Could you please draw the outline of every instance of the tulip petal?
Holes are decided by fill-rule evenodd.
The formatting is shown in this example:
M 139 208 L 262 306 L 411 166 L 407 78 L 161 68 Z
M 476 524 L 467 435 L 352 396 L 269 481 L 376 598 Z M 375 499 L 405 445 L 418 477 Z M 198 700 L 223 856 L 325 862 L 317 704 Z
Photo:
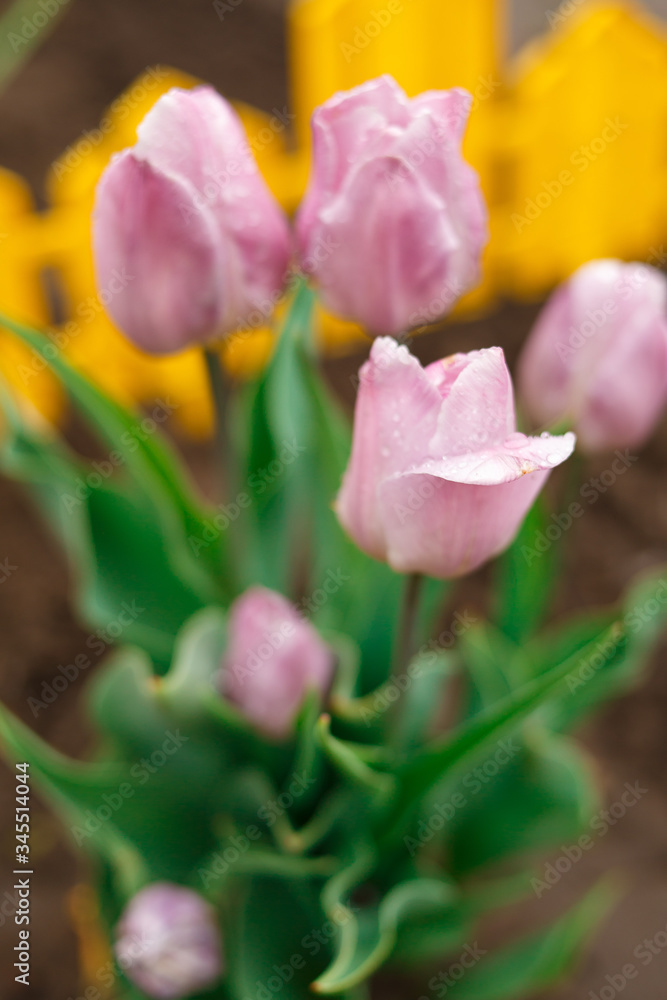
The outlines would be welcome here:
M 647 438 L 667 400 L 667 280 L 656 268 L 613 260 L 597 260 L 584 265 L 554 294 L 542 312 L 521 357 L 519 369 L 522 397 L 534 421 L 547 426 L 566 416 L 574 423 L 582 449 L 590 451 L 639 446 Z
M 449 281 L 450 262 L 459 249 L 460 243 L 438 196 L 423 183 L 418 173 L 399 159 L 391 156 L 376 158 L 352 170 L 339 197 L 327 207 L 322 217 L 334 247 L 319 275 L 322 298 L 327 306 L 345 318 L 358 318 L 371 333 L 396 335 L 423 321 L 425 308 L 433 307 L 436 316 L 449 310 L 461 293 L 461 287 Z M 352 220 L 356 220 L 356 234 L 353 244 L 346 237 Z M 391 212 L 387 211 L 387 199 L 391 201 Z
M 388 563 L 397 573 L 424 573 L 435 578 L 454 578 L 470 572 L 505 549 L 514 538 L 527 512 L 546 481 L 548 470 L 525 475 L 499 486 L 472 486 L 449 482 L 432 475 L 417 473 L 407 473 L 387 481 L 379 488 L 379 502 L 386 538 Z
M 138 141 L 135 150 L 137 155 L 147 160 L 156 168 L 188 179 L 198 193 L 214 202 L 214 194 L 207 195 L 206 184 L 211 181 L 211 191 L 222 192 L 226 185 L 234 186 L 237 177 L 253 173 L 256 169 L 242 123 L 233 109 L 213 88 L 204 86 L 189 90 L 174 87 L 152 107 L 137 128 Z
M 238 275 L 228 284 L 236 297 L 228 303 L 226 326 L 233 328 L 243 325 L 249 313 L 263 308 L 267 319 L 275 302 L 275 291 L 283 287 L 291 253 L 291 236 L 286 218 L 259 171 L 240 118 L 232 106 L 211 87 L 199 87 L 192 90 L 173 89 L 153 106 L 139 126 L 136 151 L 155 166 L 190 182 L 199 196 L 198 203 L 211 213 L 217 221 L 222 238 L 237 248 L 233 258 L 238 264 Z
M 416 358 L 389 338 L 376 339 L 369 362 L 363 367 L 355 417 L 352 455 L 337 504 L 339 520 L 361 548 L 374 557 L 388 562 L 397 572 L 421 572 L 437 578 L 454 577 L 471 571 L 503 550 L 510 543 L 552 468 L 566 460 L 574 450 L 575 435 L 530 437 L 514 431 L 513 391 L 502 351 L 497 348 L 456 355 L 423 369 Z
M 219 244 L 210 216 L 195 209 L 192 189 L 179 178 L 160 172 L 129 150 L 115 158 L 103 176 L 98 187 L 93 226 L 98 288 L 104 289 L 110 286 L 115 273 L 127 274 L 127 286 L 108 301 L 107 308 L 117 325 L 141 348 L 156 353 L 178 351 L 192 341 L 205 341 L 217 333 L 221 321 L 219 288 L 221 265 Z
M 568 395 L 574 352 L 567 342 L 567 337 L 571 336 L 569 296 L 566 287 L 562 286 L 554 293 L 542 312 L 519 361 L 519 380 L 521 399 L 530 414 L 539 426 L 550 426 L 563 418 L 568 411 L 569 403 Z M 550 330 L 557 330 L 559 334 L 557 339 L 551 336 Z
M 301 261 L 316 261 L 309 270 L 319 285 L 327 308 L 340 316 L 363 324 L 372 335 L 398 334 L 410 328 L 434 322 L 449 312 L 457 300 L 478 281 L 481 252 L 488 239 L 487 215 L 477 176 L 461 157 L 461 138 L 471 98 L 463 91 L 431 92 L 412 102 L 392 78 L 384 76 L 331 99 L 313 115 L 314 153 L 310 183 L 296 223 Z M 325 245 L 329 250 L 321 260 L 314 252 Z
M 229 641 L 222 666 L 221 689 L 257 729 L 272 738 L 282 739 L 290 735 L 297 714 L 309 690 L 323 694 L 330 682 L 333 668 L 332 654 L 312 625 L 299 615 L 296 608 L 280 594 L 262 587 L 254 587 L 244 593 L 231 607 L 229 621 Z
M 662 336 L 656 323 L 652 321 L 642 327 L 635 322 L 633 326 L 633 335 L 624 338 L 600 360 L 577 419 L 577 431 L 585 448 L 590 451 L 597 451 L 640 446 L 652 431 L 667 401 L 667 322 L 662 327 Z
M 190 889 L 169 882 L 152 882 L 141 889 L 128 903 L 116 928 L 115 954 L 126 975 L 143 993 L 158 1000 L 174 1000 L 210 989 L 222 975 L 224 967 L 220 933 L 214 910 L 204 898 Z
M 473 102 L 473 96 L 463 88 L 456 87 L 446 91 L 425 91 L 418 95 L 412 102 L 413 109 L 428 112 L 438 123 L 441 129 L 447 131 L 459 142 L 463 139 L 467 126 Z
M 388 131 L 392 126 L 403 128 L 409 123 L 409 101 L 405 93 L 391 76 L 383 75 L 346 92 L 337 93 L 314 113 L 312 123 L 314 149 L 313 162 L 316 173 L 315 183 L 323 193 L 333 193 L 338 190 L 351 162 L 365 158 L 368 147 L 378 139 L 386 141 Z
M 422 463 L 407 471 L 414 474 L 424 474 L 436 476 L 448 482 L 472 485 L 494 486 L 512 482 L 525 475 L 540 471 L 548 471 L 563 463 L 573 453 L 576 442 L 575 434 L 570 433 L 560 436 L 544 435 L 540 437 L 529 437 L 515 432 L 501 445 L 483 450 L 474 451 Z
M 471 352 L 464 356 L 466 362 L 455 378 L 443 403 L 439 416 L 437 430 L 430 444 L 431 454 L 435 456 L 457 456 L 471 451 L 475 452 L 501 445 L 515 430 L 515 418 L 513 388 L 502 349 L 495 347 Z M 444 367 L 453 366 L 459 368 L 461 355 L 440 362 Z
M 355 431 L 351 457 L 336 504 L 336 510 L 343 526 L 364 550 L 382 560 L 385 554 L 383 535 L 377 515 L 377 484 L 415 461 L 415 455 L 428 458 L 427 443 L 435 428 L 441 401 L 439 391 L 430 381 L 416 358 L 390 338 L 379 338 L 374 341 L 370 358 L 360 371 L 360 383 L 355 412 Z

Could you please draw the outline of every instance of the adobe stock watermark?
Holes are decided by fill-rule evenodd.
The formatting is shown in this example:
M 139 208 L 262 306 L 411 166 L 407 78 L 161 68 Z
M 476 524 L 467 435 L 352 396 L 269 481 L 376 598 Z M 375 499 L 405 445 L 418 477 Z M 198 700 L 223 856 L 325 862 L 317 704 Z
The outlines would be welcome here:
M 297 625 L 292 621 L 285 620 L 273 631 L 266 634 L 262 642 L 247 654 L 242 662 L 231 663 L 227 668 L 227 673 L 233 674 L 235 680 L 242 684 L 251 677 L 261 673 L 265 664 L 274 657 L 296 633 Z M 336 570 L 329 568 L 320 586 L 296 603 L 296 609 L 302 617 L 307 617 L 323 607 L 351 578 L 340 567 Z M 217 673 L 212 677 L 212 682 L 217 686 Z
M 84 130 L 76 141 L 70 144 L 64 152 L 55 162 L 52 169 L 54 177 L 58 180 L 78 167 L 92 151 L 100 146 L 106 137 L 114 131 L 118 123 L 125 120 L 135 109 L 144 103 L 146 99 L 170 74 L 158 65 L 145 70 L 140 82 L 135 84 L 132 88 L 113 102 L 110 107 L 109 114 L 103 117 L 96 128 Z
M 562 846 L 560 855 L 556 859 L 545 864 L 541 878 L 533 877 L 530 884 L 538 899 L 560 882 L 587 853 L 592 850 L 599 839 L 603 838 L 649 791 L 637 782 L 633 785 L 626 782 L 622 796 L 608 808 L 602 809 L 590 820 L 589 827 L 591 833 L 582 834 L 574 844 Z
M 83 825 L 75 824 L 71 826 L 70 831 L 78 847 L 87 839 L 94 836 L 123 806 L 127 801 L 135 796 L 137 789 L 145 785 L 155 774 L 159 772 L 190 738 L 177 729 L 176 731 L 168 730 L 164 732 L 164 739 L 160 746 L 147 757 L 141 758 L 129 768 L 128 780 L 120 783 L 115 791 L 102 793 L 100 803 L 96 808 L 84 810 L 82 814 Z
M 479 962 L 488 952 L 480 947 L 476 940 L 473 945 L 466 945 L 456 960 L 445 970 L 439 972 L 429 980 L 428 984 L 429 995 L 418 998 L 418 1000 L 430 1000 L 433 995 L 441 1000 L 465 977 L 466 973 L 476 966 Z
M 18 566 L 12 564 L 7 556 L 4 560 L 0 561 L 0 585 L 8 581 L 18 570 Z
M 97 630 L 89 635 L 85 643 L 87 652 L 79 652 L 70 663 L 58 665 L 56 674 L 51 680 L 42 682 L 39 698 L 31 696 L 26 700 L 35 719 L 55 701 L 63 693 L 111 647 L 118 642 L 128 627 L 138 620 L 146 609 L 133 602 L 122 602 L 119 614 L 103 628 Z
M 569 162 L 576 172 L 568 168 L 562 169 L 557 176 L 543 181 L 541 187 L 533 196 L 526 199 L 523 214 L 516 212 L 511 214 L 511 221 L 517 233 L 521 233 L 530 226 L 561 197 L 565 190 L 573 186 L 580 175 L 586 172 L 629 127 L 629 123 L 623 123 L 617 115 L 615 118 L 606 118 L 600 134 L 573 151 L 569 158 Z
M 248 824 L 242 833 L 227 837 L 227 845 L 210 858 L 206 866 L 197 870 L 205 890 L 214 882 L 227 875 L 232 868 L 248 853 L 254 843 L 260 841 L 263 836 L 261 827 L 257 824 Z M 284 791 L 263 803 L 257 811 L 257 822 L 270 830 L 285 816 L 295 803 L 315 782 L 315 778 L 304 773 L 297 773 Z
M 590 990 L 586 1000 L 614 1000 L 623 993 L 629 983 L 639 977 L 642 967 L 645 968 L 652 964 L 655 958 L 662 956 L 667 948 L 667 925 L 650 937 L 645 938 L 633 949 L 632 956 L 638 962 L 626 962 L 618 972 L 605 975 L 605 983 L 596 991 Z
M 119 439 L 125 451 L 113 450 L 104 460 L 95 460 L 91 462 L 93 471 L 75 479 L 75 489 L 70 493 L 61 493 L 61 501 L 69 514 L 88 499 L 94 490 L 98 489 L 120 468 L 126 464 L 129 455 L 137 451 L 141 443 L 149 439 L 169 418 L 177 410 L 178 405 L 167 400 L 158 400 L 155 407 L 144 418 L 138 418 L 136 426 L 131 430 L 124 431 Z
M 661 579 L 654 595 L 641 604 L 637 604 L 626 612 L 622 621 L 622 626 L 615 635 L 609 635 L 597 644 L 593 652 L 584 657 L 576 669 L 570 672 L 565 679 L 569 692 L 573 693 L 591 681 L 606 665 L 612 661 L 628 633 L 636 635 L 648 624 L 653 623 L 658 616 L 664 615 L 667 604 L 667 580 Z
M 243 2 L 243 0 L 214 0 L 213 4 L 213 8 L 217 14 L 220 21 L 224 21 L 225 17 L 229 14 L 235 12 Z
M 339 592 L 344 585 L 352 579 L 339 567 L 335 571 L 331 568 L 328 569 L 319 586 L 310 593 L 299 600 L 296 605 L 297 610 L 305 619 L 314 614 L 328 602 L 330 598 Z
M 469 117 L 480 105 L 491 97 L 502 85 L 501 81 L 490 75 L 479 78 L 471 93 L 473 100 L 470 106 L 454 103 L 448 112 L 445 125 L 438 123 L 430 134 L 420 134 L 409 151 L 403 149 L 394 169 L 386 175 L 386 182 L 391 192 L 397 190 L 404 181 L 414 176 L 414 170 L 419 170 L 429 158 L 442 154 L 443 142 L 451 142 L 451 132 L 458 134 L 465 125 Z
M 345 60 L 348 64 L 371 44 L 373 40 L 379 36 L 385 28 L 391 24 L 395 17 L 403 13 L 405 9 L 405 3 L 401 0 L 387 0 L 384 6 L 371 11 L 368 21 L 363 24 L 357 25 L 353 34 L 351 41 L 341 41 L 338 46 Z
M 623 452 L 616 450 L 614 459 L 609 468 L 605 469 L 599 476 L 592 477 L 582 485 L 579 491 L 579 497 L 587 506 L 577 500 L 570 503 L 565 511 L 551 514 L 547 527 L 536 532 L 530 544 L 522 544 L 520 553 L 528 566 L 548 552 L 586 511 L 587 507 L 593 506 L 639 459 L 627 449 Z
M 628 301 L 638 289 L 642 287 L 652 276 L 652 269 L 647 266 L 639 266 L 630 273 L 624 271 L 622 277 L 615 281 L 612 290 L 614 296 L 605 300 L 596 308 L 586 310 L 584 317 L 578 325 L 570 324 L 567 340 L 558 342 L 555 346 L 555 350 L 561 360 L 568 360 L 601 330 L 605 327 L 609 319 L 613 317 L 618 313 L 619 301 Z
M 88 296 L 78 304 L 75 311 L 78 319 L 69 320 L 57 329 L 50 331 L 49 342 L 42 347 L 41 352 L 32 351 L 30 365 L 21 363 L 16 367 L 24 385 L 49 367 L 49 361 L 55 359 L 99 314 L 103 312 L 113 298 L 122 293 L 127 286 L 134 280 L 134 275 L 128 274 L 125 267 L 113 270 L 111 278 L 106 287 L 93 296 Z
M 584 657 L 576 668 L 567 675 L 565 682 L 570 693 L 573 693 L 590 682 L 605 666 L 613 660 L 624 639 L 623 631 L 619 630 L 618 635 L 612 636 L 610 635 L 596 645 L 595 649 Z
M 241 515 L 242 511 L 248 509 L 257 498 L 265 494 L 287 471 L 307 449 L 295 439 L 283 444 L 277 456 L 266 466 L 255 471 L 248 477 L 246 488 L 238 493 L 230 503 L 217 505 L 216 514 L 205 522 L 201 535 L 189 535 L 188 542 L 195 557 L 219 538 Z
M 26 16 L 22 19 L 20 32 L 9 32 L 7 39 L 13 52 L 16 53 L 31 42 L 39 33 L 59 13 L 61 9 L 68 4 L 69 0 L 38 0 L 35 11 L 30 17 Z
M 326 262 L 335 251 L 341 247 L 341 243 L 330 236 L 318 239 L 307 256 L 301 257 L 299 264 L 290 266 L 284 282 L 284 288 L 279 289 L 267 296 L 263 301 L 259 302 L 249 314 L 244 316 L 237 316 L 236 321 L 238 329 L 224 339 L 228 349 L 233 349 L 245 343 L 258 330 L 265 326 L 273 315 L 278 304 L 286 297 L 293 293 L 300 283 L 316 273 L 319 264 Z
M 363 700 L 364 704 L 361 710 L 361 720 L 368 727 L 389 710 L 412 686 L 426 671 L 435 665 L 440 653 L 454 647 L 458 639 L 477 623 L 478 619 L 467 611 L 460 612 L 456 611 L 448 628 L 442 631 L 439 636 L 424 644 L 403 673 L 393 677 L 375 692 Z
M 116 954 L 96 970 L 95 978 L 99 983 L 99 987 L 90 983 L 81 996 L 75 997 L 70 996 L 67 1000 L 108 1000 L 111 990 L 117 982 L 119 970 L 123 972 L 134 965 L 143 955 L 152 951 L 156 941 L 144 933 L 129 940 L 125 938 L 122 954 Z
M 468 772 L 459 783 L 459 787 L 446 801 L 436 804 L 432 815 L 426 820 L 419 820 L 415 836 L 406 835 L 403 839 L 409 854 L 414 858 L 421 848 L 431 841 L 453 818 L 457 812 L 467 806 L 471 798 L 475 797 L 498 776 L 509 763 L 522 752 L 522 747 L 511 738 L 497 741 L 495 752 L 486 759 L 484 763 Z
M 237 178 L 247 174 L 249 155 L 259 153 L 273 142 L 277 136 L 285 132 L 295 120 L 296 116 L 284 105 L 282 109 L 274 108 L 263 126 L 252 136 L 244 135 L 242 139 L 226 159 L 223 167 L 216 172 L 208 175 L 201 189 L 193 192 L 192 200 L 181 202 L 179 206 L 183 220 L 187 225 L 204 210 L 223 204 L 234 198 L 237 190 Z
M 555 10 L 551 9 L 546 12 L 546 19 L 549 25 L 552 29 L 558 25 L 565 23 L 570 16 L 580 9 L 587 0 L 564 0 Z
M 276 964 L 272 965 L 272 975 L 264 981 L 257 980 L 251 993 L 245 995 L 244 1000 L 271 1000 L 280 994 L 287 984 L 290 983 L 296 973 L 306 968 L 307 960 L 317 957 L 323 948 L 327 948 L 338 935 L 341 929 L 359 912 L 359 907 L 349 902 L 345 907 L 341 905 L 335 908 L 330 918 L 317 928 L 311 929 L 302 939 L 300 943 L 301 951 L 295 952 L 280 965 Z

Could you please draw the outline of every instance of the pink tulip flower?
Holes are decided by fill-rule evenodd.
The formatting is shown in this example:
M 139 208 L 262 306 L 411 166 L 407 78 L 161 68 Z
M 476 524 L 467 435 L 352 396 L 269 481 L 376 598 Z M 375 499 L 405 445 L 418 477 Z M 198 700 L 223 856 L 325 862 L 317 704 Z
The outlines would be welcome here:
M 93 236 L 97 283 L 102 291 L 113 287 L 113 279 L 123 275 L 122 289 L 116 295 L 107 293 L 108 311 L 119 328 L 141 349 L 156 354 L 176 352 L 195 342 L 207 342 L 247 325 L 259 325 L 269 318 L 283 288 L 289 260 L 291 240 L 287 220 L 264 181 L 253 158 L 241 121 L 230 104 L 209 87 L 190 90 L 173 89 L 157 101 L 138 127 L 138 144 L 114 157 L 98 184 L 94 214 Z
M 581 267 L 552 297 L 539 317 L 520 360 L 519 374 L 521 397 L 529 414 L 538 425 L 547 426 L 569 419 L 584 450 L 589 452 L 640 447 L 651 433 L 667 401 L 667 278 L 657 270 L 646 265 L 599 259 Z
M 479 281 L 480 257 L 487 240 L 487 215 L 477 175 L 462 158 L 461 144 L 472 101 L 471 95 L 460 89 L 426 92 L 411 101 L 391 76 L 383 76 L 344 93 L 337 94 L 314 112 L 312 125 L 314 145 L 310 184 L 297 223 L 302 269 L 314 277 L 325 306 L 342 317 L 361 323 L 373 335 L 398 333 L 437 320 L 449 312 L 459 297 Z
M 573 453 L 575 435 L 528 437 L 516 431 L 512 383 L 500 347 L 451 356 L 424 369 L 407 348 L 386 337 L 374 341 L 369 361 L 362 367 L 355 416 L 352 454 L 337 501 L 339 521 L 360 548 L 400 573 L 422 573 L 441 579 L 464 575 L 506 549 L 551 471 Z
M 127 977 L 146 995 L 157 1000 L 179 1000 L 209 988 L 219 980 L 223 970 L 220 933 L 214 912 L 207 902 L 193 890 L 167 882 L 151 883 L 135 895 L 126 908 L 116 930 L 115 954 L 119 966 Z
M 295 606 L 278 593 L 261 587 L 254 587 L 239 597 L 230 609 L 227 647 L 222 666 L 220 684 L 222 692 L 260 732 L 272 739 L 284 739 L 290 735 L 299 711 L 309 690 L 324 695 L 331 681 L 333 669 L 333 654 L 312 625 L 300 616 Z

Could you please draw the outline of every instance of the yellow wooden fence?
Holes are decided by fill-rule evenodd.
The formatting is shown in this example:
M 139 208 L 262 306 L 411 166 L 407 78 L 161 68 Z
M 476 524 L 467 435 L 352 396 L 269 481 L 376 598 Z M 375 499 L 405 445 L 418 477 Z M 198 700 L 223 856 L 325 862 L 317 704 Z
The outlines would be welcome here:
M 508 57 L 505 36 L 508 0 L 296 0 L 289 10 L 289 59 L 294 127 L 280 117 L 242 108 L 250 141 L 270 185 L 289 211 L 295 210 L 307 180 L 310 112 L 331 94 L 384 72 L 392 73 L 411 95 L 426 89 L 466 86 L 476 98 L 464 152 L 480 173 L 490 211 L 492 239 L 486 256 L 483 285 L 459 306 L 459 315 L 489 309 L 497 297 L 540 298 L 584 261 L 601 255 L 664 262 L 667 242 L 667 33 L 663 24 L 632 3 L 566 0 L 552 9 L 543 35 L 512 59 Z M 94 287 L 90 246 L 90 213 L 96 180 L 112 152 L 133 143 L 136 124 L 158 96 L 175 83 L 188 86 L 195 82 L 169 69 L 151 68 L 116 101 L 99 126 L 76 138 L 52 169 L 48 180 L 49 208 L 38 213 L 26 185 L 12 173 L 0 172 L 0 308 L 18 317 L 53 326 L 52 308 L 43 288 L 56 285 L 65 315 L 53 330 L 57 346 L 121 398 L 148 403 L 167 394 L 177 403 L 177 419 L 190 434 L 206 433 L 210 418 L 199 351 L 190 351 L 176 359 L 150 360 L 129 346 L 109 323 Z M 58 394 L 36 360 L 3 336 L 0 346 L 0 370 L 48 416 L 59 408 Z M 253 331 L 226 348 L 228 364 L 239 372 L 255 370 L 272 346 L 268 331 Z M 328 349 L 341 349 L 359 335 L 351 326 L 322 318 L 322 337 Z

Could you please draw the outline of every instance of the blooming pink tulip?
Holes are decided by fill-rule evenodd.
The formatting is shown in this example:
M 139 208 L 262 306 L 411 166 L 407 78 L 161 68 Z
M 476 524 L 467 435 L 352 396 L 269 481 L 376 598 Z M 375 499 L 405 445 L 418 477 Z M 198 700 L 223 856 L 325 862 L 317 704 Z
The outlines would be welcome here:
M 311 624 L 302 618 L 295 607 L 280 594 L 261 587 L 254 587 L 237 599 L 230 610 L 228 632 L 228 645 L 222 665 L 221 690 L 260 731 L 272 738 L 282 739 L 289 736 L 299 710 L 309 689 L 324 695 L 331 680 L 333 669 L 333 654 Z
M 223 970 L 220 933 L 213 910 L 197 892 L 172 883 L 161 882 L 148 885 L 134 896 L 126 908 L 116 931 L 115 953 L 120 967 L 128 978 L 148 996 L 160 1000 L 179 1000 L 211 987 L 219 980 Z
M 360 548 L 402 573 L 423 573 L 438 578 L 453 578 L 469 572 L 507 548 L 551 471 L 573 452 L 575 435 L 530 437 L 517 433 L 511 380 L 500 347 L 458 354 L 423 368 L 415 357 L 389 337 L 375 340 L 369 361 L 362 367 L 355 417 L 352 454 L 337 501 L 337 513 L 342 524 Z
M 362 323 L 372 335 L 397 333 L 438 319 L 450 311 L 457 299 L 478 282 L 481 252 L 487 241 L 487 215 L 476 173 L 462 160 L 461 143 L 472 101 L 471 95 L 460 89 L 426 92 L 411 101 L 391 76 L 384 76 L 327 100 L 313 115 L 314 160 L 310 184 L 297 222 L 302 268 L 316 279 L 325 305 L 335 314 Z
M 667 400 L 667 280 L 654 267 L 611 260 L 597 260 L 582 266 L 552 297 L 541 314 L 521 357 L 519 372 L 521 396 L 531 417 L 543 427 L 569 418 L 583 448 L 590 452 L 640 446 L 649 436 Z
M 287 221 L 259 172 L 240 121 L 232 107 L 210 87 L 189 90 L 173 89 L 159 99 L 138 127 L 138 144 L 114 157 L 101 178 L 97 191 L 93 230 L 98 288 L 107 292 L 108 311 L 119 328 L 141 349 L 158 354 L 178 351 L 194 342 L 205 342 L 246 325 L 258 325 L 270 315 L 283 287 L 290 254 L 290 236 Z M 113 295 L 114 281 L 123 288 Z

